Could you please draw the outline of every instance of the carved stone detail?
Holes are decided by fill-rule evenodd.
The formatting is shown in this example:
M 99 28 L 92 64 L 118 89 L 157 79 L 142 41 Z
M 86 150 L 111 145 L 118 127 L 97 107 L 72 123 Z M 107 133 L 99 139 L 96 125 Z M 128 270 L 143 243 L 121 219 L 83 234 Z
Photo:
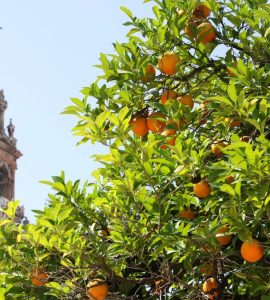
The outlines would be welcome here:
M 3 90 L 0 90 L 0 111 L 4 112 L 6 110 L 7 106 L 7 100 L 6 102 Z
M 8 202 L 14 200 L 14 196 L 15 186 L 14 188 L 15 180 L 15 171 L 17 167 L 17 163 L 16 162 L 19 157 L 22 156 L 21 152 L 17 150 L 16 145 L 16 139 L 14 136 L 15 127 L 12 123 L 12 120 L 10 120 L 10 124 L 7 126 L 8 136 L 5 132 L 4 123 L 4 113 L 7 107 L 7 102 L 5 98 L 3 90 L 0 90 L 0 198 L 4 198 L 7 202 L 5 206 L 6 206 Z M 28 221 L 24 214 L 24 206 L 19 206 L 16 212 L 15 221 L 17 223 L 27 223 Z M 5 218 L 5 214 L 1 213 L 0 218 Z

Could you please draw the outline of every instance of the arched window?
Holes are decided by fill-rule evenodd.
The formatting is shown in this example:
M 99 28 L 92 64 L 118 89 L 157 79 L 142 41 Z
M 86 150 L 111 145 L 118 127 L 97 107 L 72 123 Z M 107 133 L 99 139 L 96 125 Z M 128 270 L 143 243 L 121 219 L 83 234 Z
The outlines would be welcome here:
M 7 174 L 6 169 L 2 166 L 0 169 L 0 182 L 2 182 L 6 176 Z
M 9 179 L 9 173 L 7 167 L 4 165 L 3 164 L 0 168 L 0 196 L 4 197 L 8 199 L 12 196 L 10 194 Z

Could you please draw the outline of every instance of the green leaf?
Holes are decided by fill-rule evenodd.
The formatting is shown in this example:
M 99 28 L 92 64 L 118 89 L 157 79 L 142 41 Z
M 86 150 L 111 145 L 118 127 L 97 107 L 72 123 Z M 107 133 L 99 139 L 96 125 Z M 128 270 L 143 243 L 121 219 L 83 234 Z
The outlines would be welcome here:
M 148 198 L 144 199 L 144 205 L 146 209 L 147 209 L 149 213 L 153 213 L 154 214 L 159 212 L 159 209 L 158 204 L 156 199 L 154 198 L 146 197 Z
M 163 43 L 165 39 L 166 28 L 162 27 L 159 27 L 157 33 L 158 39 L 160 43 Z
M 96 197 L 92 202 L 94 206 L 98 207 L 102 207 L 107 204 L 109 203 L 108 200 L 109 199 L 98 197 Z
M 133 18 L 133 13 L 127 8 L 123 6 L 120 7 L 120 8 L 129 18 L 133 20 L 134 16 Z
M 235 149 L 240 148 L 249 148 L 253 147 L 248 143 L 244 142 L 237 142 L 227 145 L 225 149 L 224 150 L 225 154 L 227 150 Z
M 126 36 L 129 37 L 130 37 L 134 34 L 141 31 L 139 30 L 141 29 L 134 28 L 132 29 L 128 32 Z
M 246 241 L 252 241 L 253 237 L 251 232 L 250 231 L 247 227 L 241 227 L 238 231 L 238 237 L 241 241 L 245 242 Z
M 246 120 L 245 118 L 245 121 L 251 124 L 257 129 L 260 131 L 261 131 L 261 127 L 260 123 L 259 123 L 254 119 L 247 118 Z
M 171 171 L 168 167 L 164 166 L 163 165 L 160 169 L 161 174 L 165 175 L 169 175 L 171 172 Z
M 46 227 L 44 228 L 48 228 L 54 230 L 54 227 L 48 219 L 43 218 L 39 218 L 37 222 L 37 224 Z
M 234 84 L 230 84 L 227 90 L 229 96 L 231 100 L 235 103 L 237 102 L 237 93 L 236 88 Z
M 133 74 L 133 72 L 126 70 L 121 69 L 117 69 L 118 74 Z
M 230 194 L 231 196 L 235 196 L 235 192 L 231 185 L 225 184 L 224 184 L 220 186 L 220 190 L 223 192 Z
M 265 32 L 264 37 L 267 38 L 270 33 L 270 28 L 269 26 Z
M 50 245 L 49 244 L 46 236 L 44 235 L 39 235 L 38 243 L 46 248 Z M 45 257 L 47 257 L 43 255 L 39 257 L 40 262 Z
M 153 172 L 152 167 L 149 161 L 148 161 L 143 164 L 144 166 L 145 171 L 146 171 L 149 176 L 152 176 Z
M 246 65 L 247 64 L 242 61 L 244 60 L 238 59 L 237 64 L 237 68 L 238 72 L 239 72 L 244 75 L 247 76 L 248 70 Z
M 124 242 L 125 240 L 124 235 L 123 237 L 122 233 L 115 231 L 111 230 L 110 233 L 110 238 L 116 242 Z
M 62 222 L 67 219 L 68 219 L 68 218 L 71 214 L 73 210 L 73 208 L 65 208 L 61 209 L 61 210 L 58 216 L 58 222 Z
M 112 113 L 110 116 L 110 120 L 114 125 L 119 126 L 120 124 L 119 120 L 117 116 L 118 115 L 116 115 Z
M 230 157 L 230 160 L 232 164 L 233 164 L 236 169 L 238 168 L 240 169 L 247 170 L 247 163 L 244 157 L 243 157 L 239 155 L 234 155 Z
M 6 300 L 5 293 L 6 295 L 7 289 L 6 288 L 0 288 L 0 300 Z
M 122 122 L 126 117 L 129 112 L 129 108 L 126 106 L 124 107 L 119 111 L 118 116 L 119 121 Z
M 95 121 L 95 123 L 98 128 L 102 128 L 103 127 L 105 122 L 106 122 L 110 115 L 110 112 L 109 111 L 105 111 L 101 113 L 97 116 L 97 117 Z
M 239 197 L 240 199 L 241 195 L 241 180 L 238 180 L 236 183 L 235 187 L 235 191 L 236 193 Z
M 234 105 L 228 98 L 221 96 L 216 96 L 214 97 L 209 97 L 208 100 L 213 102 L 217 102 L 228 105 L 232 107 L 234 107 Z
M 106 54 L 102 53 L 100 53 L 100 60 L 102 64 L 103 69 L 105 70 L 110 68 L 109 60 L 108 59 Z M 99 94 L 99 90 L 97 86 L 96 85 L 92 85 L 92 87 L 94 94 L 92 95 L 98 96 Z
M 13 222 L 9 219 L 4 219 L 0 221 L 0 226 L 7 225 L 5 224 L 11 223 Z
M 188 234 L 192 226 L 192 224 L 190 223 L 188 224 L 183 228 L 182 232 L 182 236 L 184 237 L 188 236 Z
M 239 278 L 246 280 L 247 276 L 243 273 L 234 271 L 233 274 Z
M 20 201 L 9 201 L 8 203 L 8 207 L 6 208 L 2 208 L 1 211 L 3 211 L 8 217 L 9 218 L 13 220 L 14 219 L 17 208 L 19 207 Z
M 158 21 L 160 19 L 161 13 L 160 15 L 160 11 L 158 7 L 159 6 L 154 6 L 152 9 Z
M 270 17 L 268 12 L 262 9 L 258 9 L 260 10 L 256 10 L 254 13 L 254 17 L 258 19 L 262 19 L 265 20 L 270 21 Z
M 71 98 L 71 101 L 79 107 L 84 110 L 85 109 L 85 105 L 80 99 L 76 98 Z
M 50 287 L 57 290 L 62 290 L 63 287 L 58 283 L 56 282 L 50 282 L 45 285 L 48 287 Z

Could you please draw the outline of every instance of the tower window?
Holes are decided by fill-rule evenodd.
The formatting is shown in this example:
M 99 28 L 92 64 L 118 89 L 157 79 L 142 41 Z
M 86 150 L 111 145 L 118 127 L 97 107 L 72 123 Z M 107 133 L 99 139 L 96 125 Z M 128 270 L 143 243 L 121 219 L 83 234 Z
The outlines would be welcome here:
M 0 181 L 3 181 L 5 176 L 5 173 L 2 167 L 0 170 Z

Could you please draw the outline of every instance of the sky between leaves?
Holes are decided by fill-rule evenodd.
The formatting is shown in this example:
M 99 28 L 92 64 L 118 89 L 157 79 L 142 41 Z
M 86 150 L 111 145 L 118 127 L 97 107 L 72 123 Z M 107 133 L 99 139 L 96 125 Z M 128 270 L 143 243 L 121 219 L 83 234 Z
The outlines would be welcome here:
M 40 184 L 39 180 L 48 180 L 54 175 L 59 175 L 61 170 L 66 171 L 66 178 L 73 180 L 79 179 L 91 181 L 91 172 L 99 166 L 89 156 L 106 150 L 97 145 L 93 146 L 89 144 L 76 147 L 77 138 L 72 137 L 71 130 L 77 120 L 69 116 L 60 115 L 66 106 L 70 105 L 70 97 L 80 97 L 79 90 L 94 81 L 100 70 L 92 66 L 98 64 L 99 52 L 109 53 L 113 52 L 112 42 L 117 41 L 124 42 L 128 28 L 121 24 L 128 20 L 119 6 L 125 6 L 132 10 L 135 16 L 142 17 L 151 15 L 151 3 L 142 4 L 143 1 L 125 0 L 48 0 L 44 1 L 26 0 L 9 0 L 0 2 L 0 39 L 1 43 L 0 52 L 0 89 L 4 90 L 8 106 L 5 116 L 6 126 L 11 118 L 16 127 L 15 136 L 18 140 L 17 147 L 24 154 L 18 161 L 18 169 L 16 175 L 16 199 L 20 199 L 25 208 L 25 212 L 32 223 L 35 215 L 30 210 L 44 208 L 48 193 L 52 192 L 48 186 Z

